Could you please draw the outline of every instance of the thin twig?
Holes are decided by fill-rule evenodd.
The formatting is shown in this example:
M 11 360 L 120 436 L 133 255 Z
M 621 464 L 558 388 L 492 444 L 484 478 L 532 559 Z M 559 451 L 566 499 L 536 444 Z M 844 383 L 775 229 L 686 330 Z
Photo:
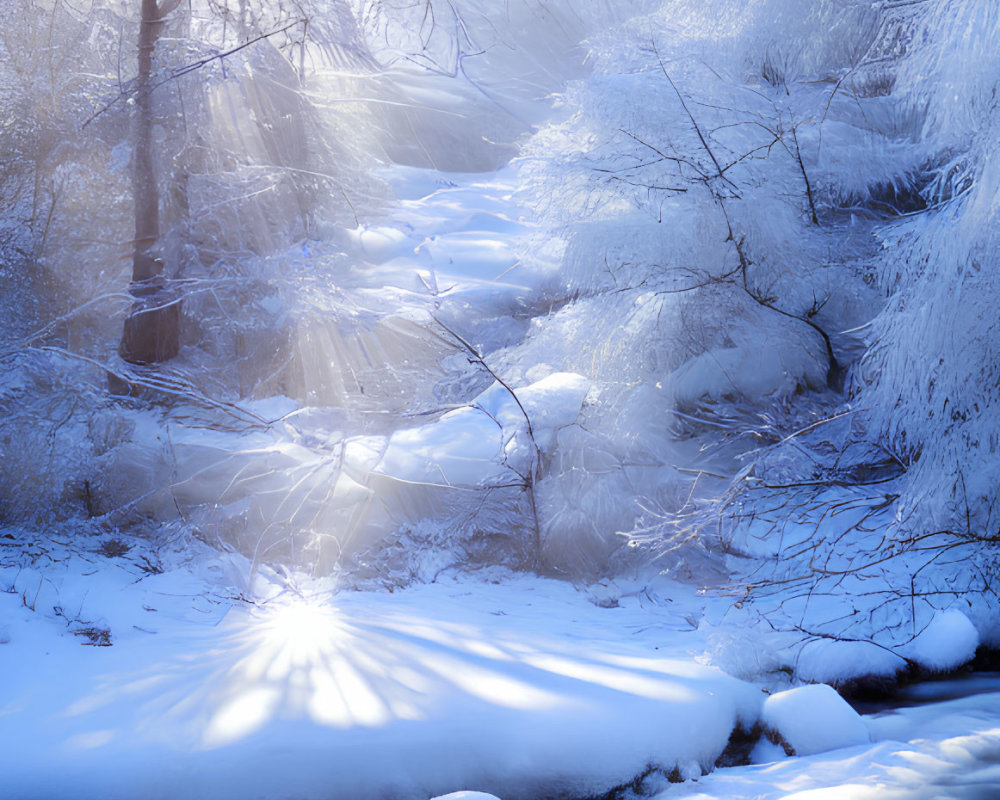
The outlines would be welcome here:
M 174 69 L 165 77 L 150 86 L 149 92 L 171 81 L 202 68 L 213 62 L 235 54 L 252 45 L 276 35 L 283 33 L 300 24 L 306 24 L 308 19 L 298 19 L 283 27 L 257 36 L 224 52 L 213 55 Z M 129 89 L 120 89 L 119 94 L 92 115 L 82 124 L 81 128 L 85 128 L 98 117 L 102 115 L 120 101 L 136 95 L 138 91 L 138 83 L 135 79 L 128 82 Z

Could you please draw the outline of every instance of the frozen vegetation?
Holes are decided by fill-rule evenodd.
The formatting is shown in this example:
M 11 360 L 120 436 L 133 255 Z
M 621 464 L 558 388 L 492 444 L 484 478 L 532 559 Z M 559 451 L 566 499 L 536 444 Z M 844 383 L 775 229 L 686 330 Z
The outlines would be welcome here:
M 934 699 L 913 694 L 897 709 L 862 715 L 844 700 L 988 661 L 1000 643 L 998 577 L 996 261 L 1000 5 L 976 0 L 150 0 L 6 0 L 0 7 L 0 604 L 0 795 L 16 798 L 486 798 L 863 797 L 977 797 L 999 785 L 1000 695 L 972 682 Z

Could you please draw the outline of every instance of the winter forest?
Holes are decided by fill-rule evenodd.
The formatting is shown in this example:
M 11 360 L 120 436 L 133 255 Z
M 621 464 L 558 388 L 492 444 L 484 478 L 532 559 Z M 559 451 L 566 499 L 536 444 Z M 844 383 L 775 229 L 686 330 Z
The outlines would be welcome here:
M 1000 267 L 1000 3 L 970 0 L 0 0 L 0 796 L 14 800 L 367 800 L 623 800 L 691 798 L 987 798 L 1000 793 L 1000 598 L 1000 337 L 994 269 Z

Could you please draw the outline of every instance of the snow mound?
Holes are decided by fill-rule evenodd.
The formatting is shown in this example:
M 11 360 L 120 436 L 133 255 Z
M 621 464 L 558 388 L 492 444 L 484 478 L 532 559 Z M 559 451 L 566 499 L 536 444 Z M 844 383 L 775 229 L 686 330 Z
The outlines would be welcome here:
M 824 683 L 800 687 L 771 695 L 763 704 L 762 721 L 765 726 L 777 732 L 788 742 L 798 755 L 809 755 L 835 749 L 868 743 L 870 739 L 867 727 L 862 719 L 833 688 Z
M 554 447 L 556 431 L 572 424 L 577 420 L 591 385 L 588 379 L 576 373 L 558 372 L 522 388 L 515 389 L 516 400 L 509 389 L 496 382 L 476 399 L 475 405 L 500 422 L 505 429 L 516 430 L 525 424 L 525 415 L 529 418 L 536 445 L 544 452 Z
M 905 664 L 905 659 L 891 650 L 866 641 L 843 641 L 832 639 L 820 639 L 804 644 L 797 656 L 796 673 L 800 680 L 821 683 L 838 683 L 857 678 L 872 676 L 893 677 Z
M 971 621 L 960 611 L 953 609 L 936 614 L 930 622 L 905 649 L 905 653 L 922 667 L 936 671 L 946 671 L 959 667 L 973 658 L 980 641 L 978 633 Z
M 113 566 L 88 580 L 68 571 L 61 583 L 31 581 L 15 593 L 0 592 L 0 614 L 16 652 L 0 660 L 0 741 L 4 742 L 3 797 L 19 798 L 245 800 L 250 797 L 307 800 L 378 797 L 420 800 L 473 785 L 505 799 L 601 795 L 652 765 L 694 776 L 712 768 L 735 726 L 751 724 L 759 715 L 760 690 L 687 658 L 687 644 L 664 636 L 676 613 L 671 605 L 643 606 L 626 598 L 618 609 L 600 609 L 571 587 L 559 582 L 511 576 L 501 585 L 443 581 L 394 593 L 340 592 L 311 583 L 258 604 L 233 604 L 213 595 L 216 617 L 196 625 L 186 619 L 205 598 L 193 595 L 187 572 L 167 570 L 140 581 Z M 40 592 L 38 608 L 76 599 L 96 582 L 105 588 L 99 607 L 75 602 L 91 625 L 100 610 L 117 609 L 105 626 L 114 646 L 84 647 L 60 617 L 44 617 L 24 606 L 21 591 Z M 15 570 L 0 571 L 0 588 L 20 579 Z M 449 799 L 484 800 L 489 796 L 468 792 Z
M 669 382 L 679 406 L 691 406 L 701 397 L 719 397 L 732 393 L 750 398 L 791 390 L 802 383 L 821 385 L 824 378 L 821 367 L 807 350 L 788 345 L 783 349 L 761 347 L 755 344 L 749 347 L 718 348 L 698 355 L 685 362 L 670 375 Z
M 442 481 L 446 483 L 474 485 L 486 482 L 504 474 L 501 458 L 504 444 L 526 426 L 525 414 L 530 419 L 536 443 L 544 452 L 554 446 L 556 431 L 576 421 L 591 383 L 582 376 L 566 373 L 556 373 L 528 386 L 513 390 L 517 397 L 497 382 L 476 398 L 473 405 L 450 412 L 431 424 L 399 431 L 393 435 L 379 468 L 379 472 L 410 481 Z M 508 457 L 518 448 L 515 443 L 508 447 Z
M 439 796 L 430 800 L 500 800 L 494 795 L 473 791 L 460 791 L 445 795 Z

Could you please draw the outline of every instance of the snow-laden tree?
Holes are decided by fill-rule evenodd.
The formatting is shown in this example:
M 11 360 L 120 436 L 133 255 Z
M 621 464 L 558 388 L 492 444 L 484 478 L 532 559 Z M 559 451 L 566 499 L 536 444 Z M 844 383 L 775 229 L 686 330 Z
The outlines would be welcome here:
M 639 516 L 634 540 L 684 560 L 706 580 L 709 561 L 682 541 L 730 553 L 731 580 L 789 627 L 809 625 L 817 635 L 909 637 L 936 607 L 971 601 L 983 627 L 994 574 L 995 488 L 989 478 L 993 456 L 990 254 L 994 190 L 990 171 L 996 72 L 988 46 L 997 12 L 981 4 L 833 2 L 793 3 L 762 0 L 736 3 L 669 2 L 593 40 L 594 75 L 570 84 L 561 99 L 563 120 L 544 128 L 527 146 L 521 168 L 529 200 L 548 223 L 546 247 L 560 246 L 563 285 L 557 311 L 510 358 L 511 365 L 545 359 L 595 379 L 606 440 L 657 445 L 645 462 L 637 445 L 616 474 L 632 476 L 629 492 L 597 470 L 576 472 L 579 502 L 611 507 L 618 526 L 573 524 L 558 534 L 568 550 L 591 544 L 591 558 L 600 559 L 612 533 Z M 656 476 L 640 489 L 643 469 Z
M 690 534 L 704 544 L 705 528 L 684 523 L 703 497 L 714 497 L 739 468 L 732 458 L 819 418 L 843 400 L 842 390 L 862 347 L 857 336 L 843 332 L 869 321 L 881 301 L 865 280 L 873 219 L 885 215 L 865 204 L 898 177 L 894 171 L 907 154 L 857 110 L 859 102 L 877 111 L 882 100 L 869 87 L 868 53 L 877 45 L 877 15 L 868 3 L 817 3 L 810 6 L 765 2 L 702 4 L 671 2 L 592 41 L 595 75 L 570 85 L 561 101 L 565 119 L 544 129 L 528 145 L 521 170 L 530 200 L 564 242 L 560 311 L 526 344 L 526 364 L 547 357 L 600 381 L 604 407 L 634 409 L 610 418 L 607 441 L 635 443 L 620 472 L 633 475 L 632 492 L 593 472 L 581 496 L 614 508 L 616 523 L 590 539 L 610 543 L 642 515 L 643 537 L 681 541 Z M 574 529 L 561 532 L 567 549 L 580 545 Z M 852 163 L 864 156 L 882 167 L 860 171 Z M 839 80 L 851 72 L 857 88 L 845 89 Z
M 818 324 L 828 335 L 827 363 L 845 370 L 844 394 L 761 391 L 768 364 L 794 365 L 789 355 L 798 352 L 815 371 L 825 357 L 800 324 L 777 348 L 773 326 L 760 325 L 721 350 L 711 344 L 713 325 L 732 331 L 744 312 L 705 305 L 706 290 L 686 291 L 679 316 L 710 334 L 694 336 L 685 367 L 673 370 L 676 403 L 700 396 L 702 421 L 749 441 L 755 449 L 722 502 L 684 531 L 721 531 L 724 546 L 736 553 L 734 579 L 767 610 L 772 623 L 804 628 L 810 635 L 905 640 L 916 635 L 936 609 L 959 604 L 991 638 L 996 636 L 991 608 L 996 567 L 996 487 L 989 477 L 997 437 L 993 425 L 991 241 L 996 191 L 991 174 L 997 72 L 988 43 L 998 24 L 995 10 L 976 3 L 816 3 L 803 15 L 800 6 L 769 2 L 702 8 L 685 17 L 674 3 L 662 25 L 687 24 L 670 50 L 659 44 L 647 72 L 669 74 L 675 111 L 637 134 L 648 161 L 666 167 L 666 175 L 635 181 L 635 160 L 603 174 L 618 184 L 626 177 L 648 196 L 670 197 L 665 187 L 687 188 L 682 202 L 696 202 L 691 188 L 664 179 L 693 171 L 701 183 L 717 164 L 734 183 L 694 208 L 729 207 L 724 235 L 750 283 L 722 288 L 725 298 L 756 287 L 761 308 Z M 629 115 L 619 110 L 619 130 L 637 135 Z M 753 129 L 757 144 L 738 137 Z M 801 385 L 822 390 L 815 377 Z
M 851 381 L 850 404 L 828 422 L 779 445 L 762 459 L 759 469 L 769 529 L 785 536 L 786 547 L 762 547 L 789 559 L 777 572 L 797 586 L 798 598 L 783 607 L 793 621 L 808 618 L 806 595 L 839 599 L 815 632 L 866 637 L 874 630 L 887 641 L 905 640 L 917 634 L 936 609 L 955 605 L 973 617 L 988 641 L 995 641 L 996 487 L 990 476 L 998 439 L 990 409 L 995 405 L 991 260 L 996 188 L 991 169 L 998 69 L 989 42 L 997 29 L 997 11 L 979 3 L 888 3 L 878 7 L 878 34 L 860 69 L 845 73 L 838 83 L 886 143 L 870 158 L 857 160 L 865 170 L 887 169 L 889 174 L 858 197 L 863 210 L 887 217 L 872 230 L 877 247 L 863 276 L 884 297 L 878 313 L 864 330 L 867 349 Z M 760 552 L 760 531 L 745 517 L 738 539 L 751 552 Z M 881 111 L 876 114 L 852 85 L 867 73 Z
M 320 122 L 299 80 L 305 67 L 335 62 L 364 72 L 366 55 L 346 8 L 334 3 L 310 27 L 311 6 L 150 3 L 127 9 L 99 2 L 77 5 L 25 1 L 5 8 L 3 87 L 19 112 L 4 129 L 5 150 L 17 155 L 4 176 L 3 197 L 10 210 L 13 279 L 4 285 L 6 449 L 10 456 L 8 512 L 13 519 L 84 513 L 94 516 L 135 500 L 167 477 L 113 456 L 134 425 L 121 402 L 107 399 L 108 384 L 166 407 L 174 401 L 219 410 L 242 423 L 255 418 L 226 405 L 248 395 L 276 369 L 290 337 L 275 296 L 272 256 L 304 238 L 321 220 L 356 220 L 354 208 L 376 192 L 377 182 L 361 175 L 359 149 L 333 124 Z M 148 462 L 160 440 L 139 447 Z M 156 369 L 132 365 L 161 361 L 181 355 Z
M 1000 29 L 1000 11 L 988 4 L 923 4 L 908 27 L 909 44 L 896 69 L 892 91 L 905 127 L 899 132 L 915 141 L 923 160 L 913 178 L 927 209 L 880 230 L 879 278 L 889 300 L 872 331 L 873 348 L 865 359 L 863 401 L 874 410 L 877 424 L 907 464 L 906 490 L 900 512 L 900 524 L 912 530 L 950 529 L 954 534 L 993 540 L 997 532 L 997 486 L 990 474 L 1000 440 L 996 423 L 996 283 L 994 267 L 997 205 L 996 138 L 998 119 L 995 95 L 1000 88 L 997 56 L 991 44 Z

